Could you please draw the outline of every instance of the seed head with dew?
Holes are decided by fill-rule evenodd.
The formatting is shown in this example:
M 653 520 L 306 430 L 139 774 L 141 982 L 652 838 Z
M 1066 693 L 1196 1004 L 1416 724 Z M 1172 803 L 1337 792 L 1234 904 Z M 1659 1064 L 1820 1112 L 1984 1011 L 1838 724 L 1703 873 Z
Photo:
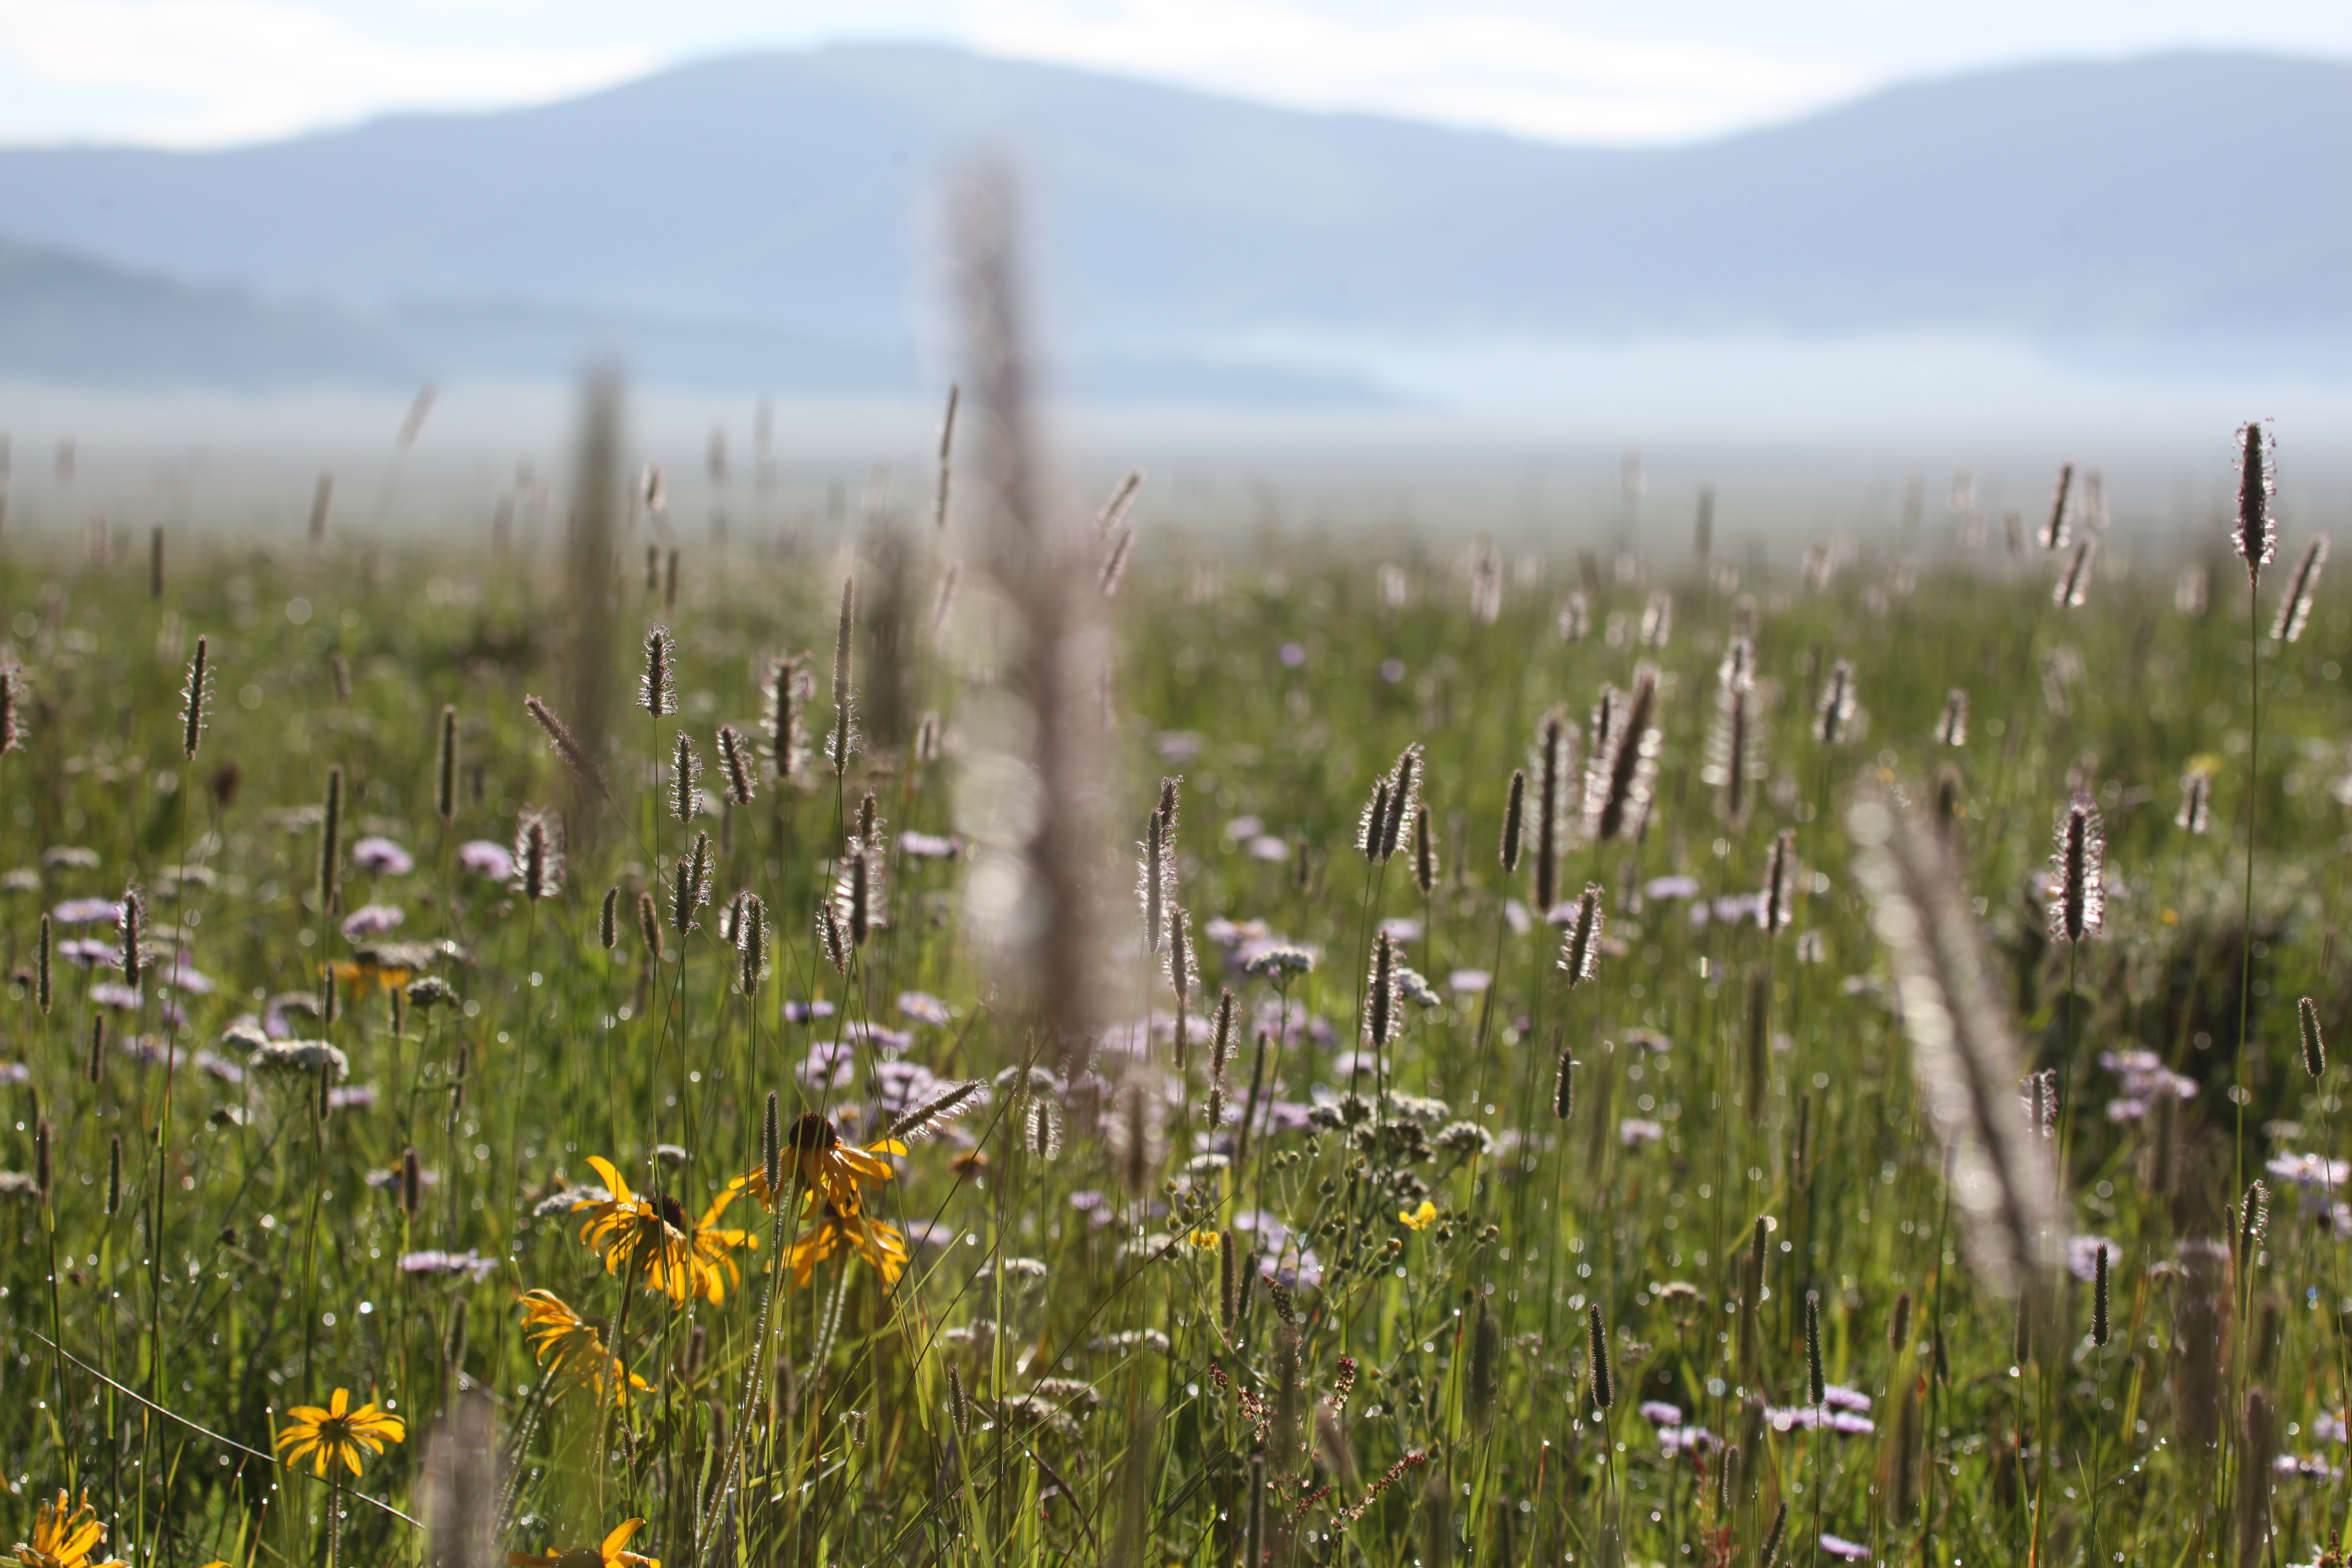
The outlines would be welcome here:
M 1508 784 L 1498 858 L 1501 868 L 1507 877 L 1516 872 L 1522 854 L 1525 834 L 1525 816 L 1527 784 L 1527 774 L 1524 769 L 1515 769 Z
M 2099 932 L 2104 921 L 2105 840 L 2102 813 L 2088 794 L 2077 793 L 2057 814 L 2052 858 L 2048 925 L 2051 940 L 2078 943 Z
M 519 819 L 513 853 L 514 889 L 533 904 L 560 894 L 565 882 L 566 862 L 561 818 L 545 808 L 525 809 Z
M 1937 725 L 1934 738 L 1937 744 L 1955 748 L 1964 747 L 1967 742 L 1969 710 L 1969 695 L 1966 689 L 1955 687 L 1949 690 Z
M 1603 889 L 1596 884 L 1588 884 L 1580 897 L 1565 930 L 1558 966 L 1567 977 L 1567 984 L 1572 989 L 1595 978 L 1604 930 Z
M 1538 722 L 1528 773 L 1535 790 L 1532 818 L 1533 849 L 1533 895 L 1537 910 L 1547 912 L 1559 900 L 1560 859 L 1571 814 L 1571 796 L 1576 774 L 1578 731 L 1563 709 L 1554 709 Z
M 1855 673 L 1852 663 L 1842 658 L 1832 665 L 1821 687 L 1816 700 L 1812 731 L 1815 740 L 1834 746 L 1848 738 L 1856 712 Z
M 667 626 L 655 625 L 645 634 L 643 668 L 639 678 L 637 706 L 650 717 L 660 718 L 677 712 L 677 650 L 675 639 Z
M 1596 715 L 1592 759 L 1587 769 L 1583 809 L 1585 837 L 1591 842 L 1638 841 L 1652 804 L 1663 742 L 1658 712 L 1660 686 L 1659 670 L 1646 662 L 1636 668 L 1633 689 L 1619 703 L 1612 702 L 1604 691 L 1603 713 Z
M 716 747 L 726 800 L 736 806 L 747 806 L 752 804 L 757 793 L 758 767 L 750 741 L 740 729 L 730 724 L 721 726 L 716 733 Z
M 2307 543 L 2282 595 L 2269 635 L 2272 641 L 2293 644 L 2300 639 L 2308 624 L 2315 603 L 2318 584 L 2330 545 L 2328 535 L 2315 534 Z
M 698 928 L 698 912 L 710 901 L 714 868 L 713 847 L 708 832 L 698 830 L 693 846 L 673 862 L 669 882 L 668 929 L 682 938 Z
M 2052 501 L 2038 535 L 2039 547 L 2046 553 L 2055 553 L 2067 548 L 2072 539 L 2074 509 L 2073 505 L 2075 468 L 2072 461 L 2062 465 L 2053 489 Z
M 2192 766 L 2180 776 L 2180 800 L 2174 820 L 2176 826 L 2193 835 L 2202 836 L 2209 831 L 2210 820 L 2212 773 L 2202 766 Z
M 30 697 L 30 684 L 23 668 L 11 658 L 0 655 L 0 755 L 24 750 L 29 733 L 26 717 Z
M 1786 929 L 1794 922 L 1796 898 L 1801 869 L 1796 858 L 1794 831 L 1783 828 L 1774 837 L 1767 860 L 1763 883 L 1757 901 L 1757 918 L 1759 928 L 1770 934 Z
M 802 660 L 786 657 L 768 662 L 761 679 L 761 729 L 766 759 L 773 778 L 782 784 L 800 777 L 804 768 L 803 716 L 813 682 Z
M 2079 608 L 2084 605 L 2088 590 L 2092 567 L 2096 556 L 2098 542 L 2095 538 L 2084 538 L 2075 544 L 2053 590 L 2053 604 L 2059 608 Z
M 1365 1047 L 1378 1052 L 1394 1040 L 1402 1008 L 1398 976 L 1399 963 L 1391 933 L 1384 929 L 1377 932 L 1367 982 L 1366 999 L 1362 1014 L 1361 1038 Z
M 2239 557 L 2246 563 L 2251 582 L 2258 584 L 2262 570 L 2276 556 L 2277 525 L 2273 505 L 2276 484 L 2275 446 L 2264 421 L 2251 421 L 2240 426 L 2237 433 L 2237 461 L 2238 481 L 2232 545 Z
M 200 749 L 210 695 L 210 670 L 208 663 L 208 638 L 199 635 L 190 662 L 182 694 L 182 742 L 184 760 L 194 762 Z M 5 720 L 0 720 L 0 728 L 5 728 Z
M 845 774 L 859 745 L 857 700 L 851 663 L 856 625 L 856 579 L 844 579 L 837 624 L 832 686 L 833 724 L 824 743 L 824 755 L 837 776 Z

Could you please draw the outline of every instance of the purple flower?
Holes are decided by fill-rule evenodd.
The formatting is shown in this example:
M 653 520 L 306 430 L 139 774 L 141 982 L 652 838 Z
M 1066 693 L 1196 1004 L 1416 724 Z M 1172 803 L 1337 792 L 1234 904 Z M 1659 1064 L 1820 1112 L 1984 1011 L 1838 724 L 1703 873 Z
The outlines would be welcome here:
M 154 971 L 168 989 L 194 995 L 209 995 L 215 988 L 214 981 L 193 966 L 190 955 L 182 952 L 170 963 L 155 962 Z
M 404 910 L 395 906 L 367 904 L 345 918 L 340 928 L 346 940 L 356 942 L 371 937 L 382 935 L 399 926 L 404 920 Z
M 2284 1479 L 2297 1479 L 2330 1484 L 2342 1478 L 2343 1470 L 2318 1457 L 2301 1457 L 2283 1453 L 2273 1459 L 2273 1472 Z
M 855 1082 L 856 1071 L 853 1047 L 846 1039 L 837 1042 L 827 1040 L 814 1043 L 805 1058 L 795 1070 L 795 1075 L 803 1087 L 813 1089 L 848 1088 Z
M 0 1084 L 23 1084 L 30 1081 L 30 1069 L 26 1064 L 19 1062 L 0 1062 Z
M 1717 1445 L 1717 1438 L 1706 1428 L 1695 1426 L 1662 1427 L 1657 1434 L 1663 1449 L 1669 1453 L 1704 1454 L 1713 1450 Z
M 782 1014 L 788 1022 L 803 1024 L 832 1016 L 836 1010 L 832 1003 L 823 1000 L 810 1001 L 787 1001 Z
M 1645 898 L 1656 900 L 1681 900 L 1696 898 L 1702 889 L 1696 878 L 1685 876 L 1668 876 L 1652 879 L 1643 885 L 1643 891 Z
M 1654 1121 L 1637 1118 L 1627 1118 L 1621 1121 L 1619 1131 L 1621 1142 L 1627 1148 L 1636 1148 L 1660 1141 L 1664 1135 L 1663 1125 Z
M 100 966 L 119 967 L 121 952 L 119 944 L 95 939 L 79 938 L 65 940 L 57 943 L 54 950 L 56 956 L 83 968 Z
M 125 1010 L 135 1010 L 141 1005 L 141 994 L 137 989 L 121 984 L 108 982 L 91 985 L 89 992 L 90 999 L 94 1002 Z
M 1831 1409 L 1866 1412 L 1873 1406 L 1870 1395 L 1846 1385 L 1828 1384 L 1824 1388 L 1823 1404 Z
M 510 851 L 505 847 L 493 841 L 475 840 L 461 845 L 457 852 L 457 859 L 460 868 L 473 875 L 497 882 L 508 882 L 514 875 L 514 862 Z
M 474 1250 L 455 1254 L 436 1249 L 413 1252 L 402 1255 L 398 1266 L 406 1273 L 436 1276 L 469 1275 L 474 1283 L 479 1283 L 497 1269 L 499 1260 L 496 1257 L 485 1258 Z
M 243 1068 L 235 1062 L 207 1048 L 200 1048 L 194 1054 L 193 1063 L 198 1069 L 222 1082 L 232 1084 L 241 1083 L 246 1076 Z
M 1830 1556 L 1851 1562 L 1870 1561 L 1871 1553 L 1866 1546 L 1830 1533 L 1823 1533 L 1820 1538 L 1820 1548 Z
M 1492 975 L 1486 971 L 1472 969 L 1457 969 L 1449 976 L 1447 984 L 1449 988 L 1458 994 L 1474 994 L 1484 993 L 1492 984 Z
M 1678 1407 L 1662 1401 L 1648 1401 L 1639 1405 L 1638 1411 L 1641 1415 L 1659 1426 L 1678 1426 L 1684 1419 L 1684 1414 Z
M 401 876 L 414 870 L 414 858 L 403 847 L 386 837 L 371 836 L 362 838 L 352 845 L 351 854 L 353 863 L 362 869 L 376 875 Z
M 910 991 L 900 994 L 897 1000 L 897 1005 L 902 1016 L 917 1023 L 936 1026 L 944 1026 L 951 1022 L 953 1015 L 947 1004 L 938 997 L 929 994 Z
M 378 1099 L 377 1090 L 371 1085 L 352 1085 L 330 1088 L 328 1098 L 330 1108 L 363 1110 L 374 1108 Z
M 51 912 L 52 921 L 58 925 L 83 925 L 102 921 L 111 924 L 119 921 L 121 906 L 117 900 L 102 898 L 84 898 L 67 900 L 55 907 Z
M 961 837 L 937 836 L 913 831 L 905 831 L 898 836 L 898 847 L 902 855 L 915 859 L 952 859 L 960 857 L 964 849 Z

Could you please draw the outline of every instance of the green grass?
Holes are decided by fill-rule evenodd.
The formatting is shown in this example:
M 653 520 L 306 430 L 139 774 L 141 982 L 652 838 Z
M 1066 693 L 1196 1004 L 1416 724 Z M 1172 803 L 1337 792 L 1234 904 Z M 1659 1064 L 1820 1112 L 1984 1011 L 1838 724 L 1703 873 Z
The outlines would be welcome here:
M 0 605 L 32 695 L 26 746 L 0 759 L 1 1058 L 22 1065 L 0 1163 L 29 1173 L 37 1120 L 51 1127 L 55 1198 L 1 1199 L 14 1244 L 0 1253 L 0 1462 L 28 1540 L 36 1499 L 86 1488 L 116 1551 L 142 1563 L 427 1562 L 427 1455 L 437 1441 L 458 1494 L 489 1486 L 479 1454 L 442 1435 L 462 1392 L 486 1389 L 513 1498 L 499 1552 L 592 1545 L 630 1516 L 668 1564 L 1118 1562 L 1229 1568 L 1250 1539 L 1282 1563 L 1753 1563 L 1778 1506 L 1790 1509 L 1784 1563 L 1813 1561 L 1822 1532 L 1866 1544 L 1881 1561 L 2227 1561 L 2250 1390 L 2268 1389 L 2280 1450 L 2342 1465 L 2340 1307 L 2350 1307 L 2318 1198 L 2273 1176 L 2269 1229 L 2223 1270 L 2221 1366 L 2189 1366 L 2198 1305 L 2183 1241 L 2235 1248 L 2238 1171 L 2333 1148 L 2336 1100 L 2301 1065 L 2295 999 L 2342 1025 L 2343 736 L 2351 706 L 2336 656 L 2352 623 L 2336 596 L 2288 647 L 2262 642 L 2259 759 L 2250 757 L 2244 577 L 2216 563 L 2210 613 L 2176 608 L 2172 573 L 2144 561 L 2052 608 L 2047 561 L 1933 554 L 1910 572 L 1869 551 L 1819 591 L 1793 570 L 1731 585 L 1677 555 L 1594 575 L 1591 635 L 1573 645 L 1555 613 L 1578 579 L 1565 556 L 1482 626 L 1458 563 L 1402 550 L 1395 605 L 1367 549 L 1231 556 L 1176 545 L 1130 572 L 1118 599 L 1114 816 L 1139 840 L 1162 773 L 1183 775 L 1179 876 L 1202 956 L 1196 1019 L 1230 986 L 1243 1021 L 1223 1092 L 1229 1125 L 1205 1126 L 1204 1040 L 1180 1077 L 1168 1029 L 1172 996 L 1123 899 L 1112 989 L 1152 1042 L 1029 1098 L 1006 1068 L 1061 1063 L 992 976 L 961 898 L 964 862 L 892 855 L 888 921 L 837 974 L 822 960 L 811 916 L 868 788 L 893 837 L 958 832 L 958 742 L 975 661 L 933 656 L 919 608 L 907 629 L 905 732 L 878 736 L 839 784 L 823 764 L 691 829 L 659 812 L 649 761 L 726 721 L 755 731 L 767 657 L 815 648 L 810 741 L 824 731 L 837 578 L 821 563 L 743 552 L 689 563 L 684 598 L 667 613 L 625 578 L 614 689 L 613 806 L 582 795 L 524 714 L 527 692 L 560 700 L 561 595 L 513 560 L 454 551 L 238 552 L 175 540 L 173 582 L 45 553 L 36 541 L 0 554 Z M 1956 828 L 2011 1023 L 2033 1066 L 2068 1084 L 2066 1173 L 2074 1230 L 2116 1247 L 2113 1342 L 2091 1346 L 2088 1287 L 2019 1363 L 2013 1310 L 1978 1283 L 1947 1199 L 1904 1033 L 1851 869 L 1841 804 L 1861 776 L 1958 779 Z M 758 1238 L 719 1304 L 626 1289 L 541 1204 L 604 1156 L 691 1216 L 759 1160 L 765 1094 L 877 1136 L 873 1091 L 911 1064 L 987 1101 L 915 1143 L 874 1212 L 919 1234 L 894 1292 L 853 1257 L 775 1296 L 772 1220 L 748 1195 L 727 1219 Z M 1661 669 L 1662 766 L 1637 842 L 1569 842 L 1561 895 L 1603 889 L 1608 943 L 1591 984 L 1557 969 L 1559 932 L 1506 920 L 1529 879 L 1497 864 L 1505 794 L 1555 705 L 1578 721 L 1638 664 Z M 460 1001 L 397 1008 L 384 990 L 345 984 L 333 1022 L 273 1009 L 344 1052 L 365 1102 L 320 1110 L 320 1085 L 255 1070 L 222 1031 L 280 997 L 317 993 L 340 926 L 371 902 L 406 912 L 396 938 L 449 943 L 433 968 Z M 162 952 L 135 1007 L 96 999 L 108 969 L 55 960 L 54 1006 L 34 1005 L 41 912 L 146 888 Z M 266 1455 L 289 1405 L 373 1397 L 408 1421 L 408 1436 L 340 1491 Z M 1752 615 L 1767 731 L 1754 808 L 1736 827 L 1700 771 L 1737 618 Z M 521 1336 L 517 1296 L 550 1290 L 617 1335 L 645 1380 L 625 1408 L 544 1376 Z M 2105 931 L 2074 955 L 2043 935 L 2053 816 L 2076 789 L 2105 815 L 2111 895 Z M 1352 840 L 1366 795 L 1408 742 L 1423 746 L 1438 877 L 1426 897 L 1406 851 L 1384 868 Z M 1376 920 L 1411 919 L 1397 955 L 1437 989 L 1359 1082 L 1334 1058 L 1355 1044 Z M 1198 1244 L 1262 1213 L 1313 1250 L 1321 1277 L 1225 1320 L 1221 1247 Z M 1257 1026 L 1284 999 L 1211 937 L 1213 921 L 1265 924 L 1321 954 L 1288 986 L 1245 1159 L 1221 1166 L 1257 1073 Z M 458 867 L 459 845 L 510 841 L 528 806 L 569 813 L 568 877 L 536 904 Z M 2169 1197 L 2152 1194 L 2152 1117 L 2112 1120 L 2106 1052 L 2152 1051 L 2198 1092 L 2182 1103 Z M 1759 1403 L 1801 1407 L 1805 1300 L 1818 1293 L 1825 1381 L 1867 1394 L 1872 1432 L 1779 1432 Z M 698 929 L 650 962 L 635 894 L 666 900 L 672 860 L 707 830 L 718 873 Z M 415 857 L 407 875 L 373 875 L 345 858 L 339 905 L 320 903 L 318 810 L 331 765 L 345 780 L 341 844 L 388 835 Z M 2279 1478 L 2274 1560 L 2305 1562 L 2341 1525 L 2342 1480 Z M 1792 833 L 1805 873 L 1792 927 L 1769 935 L 1709 901 L 1755 892 L 1776 833 Z M 665 619 L 680 639 L 680 714 L 627 709 L 645 625 Z M 2236 1053 L 2248 791 L 2259 823 L 2242 1157 Z M 771 969 L 747 996 L 718 918 L 740 889 L 766 900 Z M 214 985 L 186 1008 L 161 1154 L 163 994 L 174 949 Z M 1811 700 L 1831 662 L 1853 660 L 1864 721 L 1838 745 L 1813 739 Z M 1742 1258 L 1756 1218 L 1769 1216 L 1759 1369 L 1737 1359 Z M 1775 1037 L 1763 1102 L 1743 1102 L 1748 973 L 1759 971 Z M 181 753 L 180 685 L 201 633 L 215 674 L 198 757 Z M 457 816 L 435 815 L 435 735 L 443 703 L 461 722 Z M 1719 1447 L 1666 1452 L 1640 1405 L 1741 1445 L 1730 1486 Z M 2213 831 L 2193 837 L 2173 821 L 2185 767 L 2214 768 Z M 1613 1406 L 1594 1410 L 1588 1311 L 1601 1309 L 1613 1360 Z M 379 1184 L 412 1146 L 429 1177 L 413 1216 Z M 404 1272 L 418 1250 L 476 1251 L 487 1277 Z M 1931 744 L 1948 689 L 1971 693 L 1967 744 Z M 1554 1118 L 1555 1039 L 1580 1062 L 1565 1124 Z M 1647 595 L 1675 596 L 1662 648 L 1635 646 Z M 945 761 L 916 763 L 915 718 L 943 717 Z M 824 1044 L 844 1045 L 837 1089 L 796 1070 Z M 606 889 L 624 889 L 618 947 L 598 942 Z M 1916 1302 L 1915 1342 L 1888 1340 L 1899 1293 Z M 1030 1138 L 1030 1105 L 1059 1117 L 1059 1150 Z M 110 1140 L 122 1144 L 120 1210 L 106 1213 Z M 906 993 L 945 1001 L 946 1024 L 901 1009 Z M 787 1005 L 824 1000 L 829 1016 L 793 1021 Z

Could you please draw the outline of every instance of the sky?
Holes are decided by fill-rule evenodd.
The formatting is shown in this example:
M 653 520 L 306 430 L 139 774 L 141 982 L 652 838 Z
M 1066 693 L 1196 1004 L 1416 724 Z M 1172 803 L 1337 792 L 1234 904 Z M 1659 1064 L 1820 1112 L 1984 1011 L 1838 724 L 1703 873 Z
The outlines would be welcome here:
M 2179 48 L 2246 48 L 2352 58 L 2352 5 L 2344 0 L 2277 0 L 2259 8 L 2209 0 L 0 0 L 0 144 L 104 142 L 199 147 L 272 139 L 404 109 L 483 109 L 560 99 L 695 58 L 842 41 L 918 40 L 1140 76 L 1303 108 L 1365 110 L 1568 142 L 1624 144 L 1685 141 L 1798 115 L 1893 80 L 2055 57 L 2108 58 Z

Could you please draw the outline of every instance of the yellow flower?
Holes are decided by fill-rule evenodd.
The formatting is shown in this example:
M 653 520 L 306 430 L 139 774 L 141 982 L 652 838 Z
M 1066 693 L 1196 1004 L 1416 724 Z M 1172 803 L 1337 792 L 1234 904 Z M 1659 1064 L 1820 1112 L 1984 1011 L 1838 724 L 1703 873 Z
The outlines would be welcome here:
M 722 1303 L 726 1289 L 740 1280 L 740 1273 L 728 1253 L 735 1248 L 757 1246 L 757 1237 L 740 1228 L 718 1228 L 716 1223 L 741 1189 L 740 1183 L 731 1183 L 715 1197 L 701 1217 L 687 1230 L 692 1279 L 691 1291 L 701 1293 L 713 1306 Z
M 510 1568 L 661 1568 L 660 1561 L 625 1551 L 625 1544 L 646 1521 L 640 1518 L 631 1518 L 612 1531 L 598 1547 L 579 1547 L 563 1552 L 535 1555 L 522 1552 L 509 1552 L 507 1559 Z
M 31 1543 L 16 1544 L 16 1560 L 25 1568 L 127 1568 L 120 1559 L 91 1563 L 91 1555 L 106 1542 L 108 1531 L 98 1520 L 85 1494 L 79 1510 L 71 1507 L 67 1491 L 60 1488 L 53 1503 L 39 1504 Z
M 608 1273 L 635 1272 L 680 1305 L 697 1294 L 718 1305 L 739 1273 L 727 1254 L 732 1248 L 756 1245 L 756 1238 L 741 1229 L 716 1229 L 716 1222 L 741 1188 L 740 1182 L 728 1184 L 697 1222 L 689 1219 L 675 1199 L 665 1196 L 657 1203 L 633 1193 L 616 1169 L 602 1156 L 591 1156 L 590 1163 L 603 1179 L 611 1195 L 604 1200 L 583 1199 L 573 1206 L 589 1214 L 579 1238 L 603 1253 Z
M 1222 1245 L 1222 1236 L 1214 1230 L 1196 1229 L 1191 1233 L 1190 1241 L 1194 1247 L 1202 1250 L 1214 1250 Z
M 1424 1199 L 1416 1210 L 1401 1210 L 1397 1216 L 1400 1223 L 1413 1231 L 1418 1232 L 1427 1229 L 1438 1218 L 1438 1210 L 1432 1201 Z
M 859 1185 L 876 1185 L 894 1180 L 896 1173 L 883 1155 L 905 1155 L 908 1147 L 902 1142 L 886 1139 L 861 1149 L 844 1142 L 834 1123 L 823 1115 L 809 1112 L 797 1118 L 784 1132 L 784 1147 L 802 1184 L 818 1192 L 833 1203 L 853 1208 L 857 1205 Z M 769 1192 L 763 1168 L 747 1173 L 737 1184 L 751 1192 L 765 1207 L 773 1208 L 778 1195 Z
M 616 1405 L 625 1405 L 627 1388 L 647 1389 L 645 1380 L 633 1373 L 624 1374 L 622 1363 L 605 1346 L 597 1327 L 546 1289 L 531 1289 L 519 1298 L 523 1309 L 523 1330 L 541 1363 L 571 1384 L 593 1386 L 600 1394 L 609 1384 Z
M 877 1270 L 886 1291 L 895 1286 L 908 1259 L 902 1235 L 893 1227 L 866 1216 L 854 1206 L 845 1209 L 825 1202 L 815 1225 L 794 1242 L 789 1254 L 795 1287 L 805 1288 L 812 1282 L 814 1268 L 845 1246 Z
M 289 1422 L 275 1439 L 275 1447 L 290 1467 L 308 1458 L 315 1458 L 314 1473 L 323 1477 L 331 1464 L 340 1459 L 356 1478 L 361 1472 L 360 1449 L 381 1454 L 385 1444 L 404 1442 L 406 1429 L 402 1418 L 381 1411 L 372 1402 L 352 1408 L 348 1390 L 337 1388 L 327 1407 L 294 1406 L 288 1411 Z

